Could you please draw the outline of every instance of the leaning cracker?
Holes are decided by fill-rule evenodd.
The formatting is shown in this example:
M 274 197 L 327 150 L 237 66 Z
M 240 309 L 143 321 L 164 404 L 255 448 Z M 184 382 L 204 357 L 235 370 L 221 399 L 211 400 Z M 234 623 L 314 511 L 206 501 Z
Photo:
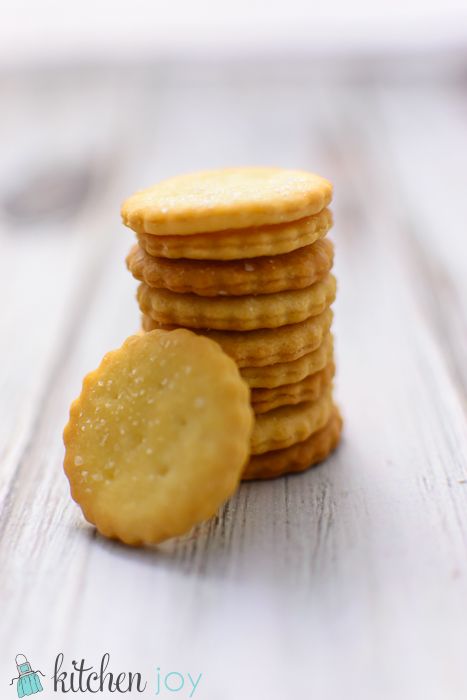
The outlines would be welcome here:
M 333 316 L 333 311 L 329 308 L 319 315 L 311 317 L 300 323 L 284 326 L 274 329 L 261 329 L 243 332 L 231 331 L 216 331 L 196 328 L 194 332 L 201 334 L 217 342 L 228 355 L 233 358 L 239 367 L 244 368 L 261 367 L 278 363 L 291 362 L 317 349 L 321 344 L 331 325 Z M 144 314 L 142 320 L 143 329 L 147 332 L 160 327 L 158 323 Z
M 328 274 L 324 279 L 306 288 L 263 295 L 251 295 L 239 297 L 203 297 L 192 294 L 179 294 L 165 290 L 151 288 L 143 283 L 138 287 L 137 296 L 141 311 L 163 324 L 173 324 L 191 328 L 205 328 L 223 330 L 252 330 L 262 328 L 274 328 L 302 321 L 311 316 L 319 315 L 334 301 L 336 292 L 336 280 L 332 274 Z
M 251 441 L 251 454 L 257 454 L 287 447 L 297 442 L 303 441 L 313 433 L 322 428 L 329 419 L 332 411 L 332 393 L 329 387 L 315 402 L 306 402 L 293 406 L 282 406 L 266 413 L 256 416 Z
M 249 440 L 253 422 L 247 385 L 241 380 L 237 367 L 214 342 L 185 330 L 159 331 L 128 338 L 121 348 L 107 354 L 97 369 L 85 378 L 80 397 L 72 404 L 69 422 L 63 433 L 66 450 L 64 467 L 70 483 L 72 496 L 81 506 L 84 516 L 104 535 L 134 545 L 157 542 L 186 532 L 192 525 L 213 515 L 221 504 L 235 489 L 248 456 Z
M 285 385 L 294 384 L 323 369 L 332 360 L 333 354 L 333 338 L 330 331 L 323 340 L 320 346 L 315 350 L 293 361 L 273 364 L 260 367 L 241 367 L 241 374 L 244 379 L 252 389 L 271 389 Z
M 202 232 L 217 231 L 293 221 L 319 212 L 332 200 L 332 184 L 318 175 L 302 171 L 277 168 L 247 167 L 196 172 L 167 179 L 133 195 L 123 203 L 121 211 L 123 223 L 136 231 L 160 235 L 189 235 Z
M 281 406 L 292 405 L 310 401 L 316 401 L 330 384 L 335 372 L 335 365 L 331 361 L 325 368 L 315 373 L 296 383 L 283 385 L 272 389 L 260 388 L 251 390 L 251 404 L 256 415 L 265 413 Z
M 305 288 L 324 278 L 333 266 L 333 243 L 328 239 L 317 241 L 313 244 L 282 255 L 261 257 L 255 259 L 218 261 L 181 259 L 173 260 L 150 255 L 137 245 L 133 246 L 126 259 L 127 267 L 135 278 L 151 287 L 165 289 L 177 293 L 191 293 L 203 296 L 230 296 L 273 293 L 288 290 Z
M 288 223 L 237 230 L 233 229 L 214 233 L 204 233 L 182 236 L 156 236 L 145 233 L 138 233 L 139 244 L 148 254 L 158 257 L 177 259 L 181 258 L 199 260 L 235 260 L 282 254 L 307 246 L 324 237 L 332 226 L 332 214 L 327 208 L 317 214 Z
M 285 474 L 303 471 L 325 459 L 336 447 L 339 441 L 342 429 L 342 419 L 337 408 L 334 407 L 330 418 L 326 425 L 305 440 L 286 448 L 251 456 L 242 476 L 244 480 L 275 478 Z

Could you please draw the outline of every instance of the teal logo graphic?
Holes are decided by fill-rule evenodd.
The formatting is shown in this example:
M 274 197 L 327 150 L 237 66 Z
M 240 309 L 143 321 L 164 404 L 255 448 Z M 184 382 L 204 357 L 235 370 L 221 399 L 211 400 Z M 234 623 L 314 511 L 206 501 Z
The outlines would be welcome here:
M 17 668 L 18 676 L 12 679 L 10 685 L 17 681 L 17 694 L 19 699 L 37 693 L 41 692 L 43 688 L 38 674 L 45 676 L 40 670 L 33 671 L 31 665 L 25 656 L 21 654 L 18 654 L 15 659 Z

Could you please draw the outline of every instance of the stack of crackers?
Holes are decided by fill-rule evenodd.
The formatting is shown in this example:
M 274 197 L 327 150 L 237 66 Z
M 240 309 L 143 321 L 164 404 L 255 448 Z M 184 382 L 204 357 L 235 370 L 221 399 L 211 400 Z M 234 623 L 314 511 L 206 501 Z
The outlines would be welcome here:
M 331 304 L 335 300 L 336 282 L 331 270 L 333 263 L 333 244 L 326 236 L 333 222 L 328 206 L 332 197 L 332 186 L 327 180 L 311 173 L 273 168 L 235 168 L 174 177 L 133 195 L 122 205 L 123 222 L 137 233 L 137 242 L 127 257 L 128 269 L 140 283 L 137 294 L 144 330 L 185 328 L 215 340 L 237 364 L 250 392 L 255 421 L 250 447 L 251 455 L 243 474 L 244 479 L 275 477 L 285 473 L 303 470 L 325 458 L 338 443 L 342 422 L 332 396 L 334 372 Z

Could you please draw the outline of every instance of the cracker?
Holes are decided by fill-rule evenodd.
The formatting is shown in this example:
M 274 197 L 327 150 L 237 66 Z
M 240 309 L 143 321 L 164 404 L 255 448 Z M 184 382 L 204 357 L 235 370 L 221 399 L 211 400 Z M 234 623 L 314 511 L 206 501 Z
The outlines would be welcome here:
M 133 195 L 123 203 L 121 211 L 123 223 L 136 231 L 160 235 L 190 235 L 196 233 L 234 229 L 293 221 L 319 212 L 332 200 L 332 186 L 330 182 L 317 175 L 303 171 L 274 168 L 248 167 L 196 172 L 167 179 Z
M 239 297 L 203 297 L 192 294 L 179 294 L 165 290 L 151 288 L 143 283 L 138 287 L 137 296 L 141 311 L 163 324 L 173 324 L 190 328 L 205 328 L 221 330 L 251 330 L 263 328 L 274 328 L 303 321 L 311 316 L 319 315 L 334 301 L 336 292 L 336 280 L 332 274 L 328 274 L 324 279 L 304 289 L 295 290 L 263 295 L 250 295 Z
M 288 473 L 301 472 L 321 462 L 335 449 L 339 442 L 342 429 L 342 419 L 337 408 L 334 407 L 330 418 L 326 425 L 305 440 L 286 448 L 251 456 L 242 476 L 244 480 L 275 478 Z
M 324 237 L 332 226 L 332 213 L 325 208 L 322 212 L 290 223 L 237 230 L 229 230 L 216 233 L 202 233 L 189 236 L 158 236 L 142 233 L 138 234 L 139 243 L 144 250 L 153 256 L 176 259 L 180 258 L 200 260 L 236 260 L 283 254 L 311 244 Z
M 327 388 L 318 400 L 311 402 L 306 402 L 291 406 L 282 406 L 266 413 L 256 416 L 251 441 L 251 454 L 260 454 L 264 452 L 285 448 L 293 444 L 304 440 L 324 426 L 330 417 L 333 405 L 331 388 Z
M 64 468 L 70 483 L 72 497 L 80 505 L 84 515 L 104 535 L 134 545 L 157 542 L 186 532 L 192 525 L 213 515 L 221 504 L 235 490 L 248 455 L 253 420 L 248 388 L 241 378 L 234 362 L 212 341 L 185 330 L 157 331 L 128 338 L 121 348 L 106 355 L 98 368 L 84 379 L 81 395 L 71 406 L 69 422 L 64 431 L 65 453 Z
M 288 290 L 305 288 L 324 278 L 333 266 L 333 243 L 328 239 L 317 241 L 313 244 L 282 255 L 262 257 L 249 260 L 213 261 L 190 260 L 186 259 L 176 260 L 151 256 L 138 245 L 134 245 L 126 259 L 127 267 L 135 278 L 151 287 L 166 289 L 176 293 L 191 293 L 203 296 L 229 296 L 273 293 Z
M 265 388 L 259 388 L 251 390 L 251 403 L 255 414 L 265 413 L 281 406 L 298 404 L 303 402 L 312 401 L 316 401 L 324 391 L 330 384 L 335 372 L 335 366 L 332 361 L 326 367 L 298 382 L 284 385 L 269 389 Z
M 261 329 L 243 332 L 233 331 L 217 331 L 202 329 L 195 330 L 195 332 L 210 338 L 220 344 L 222 348 L 229 356 L 233 358 L 239 367 L 261 367 L 278 363 L 291 362 L 317 349 L 321 344 L 331 325 L 333 316 L 333 311 L 329 307 L 322 314 L 312 317 L 300 323 L 285 326 L 275 329 Z M 142 319 L 143 328 L 146 332 L 161 327 L 156 321 L 144 315 Z
M 333 354 L 333 338 L 330 331 L 325 337 L 319 347 L 315 350 L 293 361 L 273 364 L 260 367 L 241 367 L 241 375 L 251 388 L 258 388 L 271 389 L 285 385 L 299 382 L 312 374 L 321 370 L 332 360 Z

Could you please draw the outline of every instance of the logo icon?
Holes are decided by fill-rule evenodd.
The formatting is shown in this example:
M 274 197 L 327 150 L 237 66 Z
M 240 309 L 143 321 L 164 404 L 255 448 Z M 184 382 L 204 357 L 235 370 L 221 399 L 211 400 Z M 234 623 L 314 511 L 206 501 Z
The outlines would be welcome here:
M 12 679 L 10 685 L 17 679 L 17 693 L 19 699 L 42 691 L 43 688 L 40 680 L 38 674 L 45 676 L 40 670 L 33 671 L 31 665 L 27 659 L 23 654 L 18 654 L 15 659 L 17 668 L 18 676 Z

